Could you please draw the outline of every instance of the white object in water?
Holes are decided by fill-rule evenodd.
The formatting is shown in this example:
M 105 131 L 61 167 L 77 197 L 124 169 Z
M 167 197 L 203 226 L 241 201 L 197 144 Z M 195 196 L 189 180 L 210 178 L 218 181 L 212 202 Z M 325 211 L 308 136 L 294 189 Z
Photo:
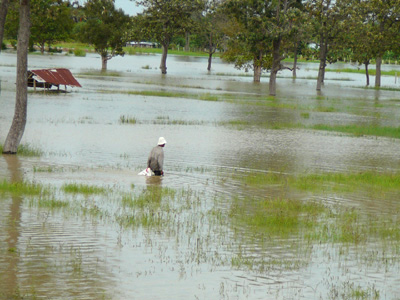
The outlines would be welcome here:
M 150 176 L 154 175 L 150 168 L 146 168 L 146 169 L 142 171 L 139 173 L 138 174 L 138 175 L 143 176 Z

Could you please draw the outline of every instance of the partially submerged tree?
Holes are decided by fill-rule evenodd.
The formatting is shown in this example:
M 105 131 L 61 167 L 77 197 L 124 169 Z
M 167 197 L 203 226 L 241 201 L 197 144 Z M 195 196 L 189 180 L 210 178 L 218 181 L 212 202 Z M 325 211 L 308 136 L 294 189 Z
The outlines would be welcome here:
M 372 59 L 374 59 L 375 55 L 374 51 L 372 46 L 374 38 L 372 34 L 373 31 L 371 27 L 373 25 L 369 22 L 367 22 L 368 16 L 368 10 L 365 9 L 365 3 L 363 2 L 354 3 L 354 1 L 348 0 L 351 4 L 351 6 L 348 10 L 348 18 L 345 20 L 347 28 L 352 28 L 352 30 L 345 33 L 344 42 L 345 40 L 345 47 L 347 46 L 351 51 L 351 59 L 356 62 L 360 65 L 364 65 L 366 76 L 366 85 L 369 86 L 370 84 L 369 71 L 369 66 Z
M 208 61 L 207 70 L 211 71 L 212 58 L 215 52 L 219 49 L 221 49 L 226 40 L 226 36 L 223 32 L 224 25 L 226 27 L 227 19 L 225 15 L 221 10 L 221 0 L 210 0 L 206 2 L 206 7 L 203 14 L 199 14 L 199 19 L 197 20 L 196 33 L 200 38 L 201 42 L 201 46 L 205 49 L 208 55 Z
M 310 15 L 314 29 L 317 44 L 319 45 L 319 58 L 320 62 L 316 90 L 320 92 L 325 79 L 325 71 L 330 47 L 340 31 L 338 25 L 340 22 L 341 15 L 339 13 L 337 3 L 339 1 L 333 0 L 306 0 L 307 9 Z
M 293 36 L 297 33 L 296 28 L 303 22 L 302 13 L 300 9 L 301 2 L 297 0 L 293 1 L 288 0 L 268 1 L 258 0 L 254 1 L 238 0 L 231 0 L 226 2 L 226 10 L 237 24 L 237 29 L 231 37 L 228 50 L 225 57 L 234 62 L 237 67 L 242 68 L 252 68 L 254 72 L 253 82 L 260 82 L 261 72 L 264 70 L 270 70 L 269 95 L 276 95 L 276 80 L 277 72 L 284 68 L 280 62 L 285 58 L 283 45 L 292 42 Z
M 279 0 L 275 5 L 271 5 L 272 17 L 269 23 L 268 22 L 269 35 L 272 41 L 272 64 L 270 68 L 269 95 L 276 96 L 276 81 L 277 73 L 284 68 L 281 63 L 285 57 L 283 49 L 284 44 L 292 43 L 296 40 L 295 36 L 299 33 L 298 27 L 303 26 L 305 19 L 301 10 L 301 1 Z
M 28 78 L 27 73 L 29 40 L 30 30 L 30 0 L 20 0 L 20 23 L 18 35 L 17 66 L 16 100 L 15 110 L 12 124 L 3 147 L 3 153 L 10 154 L 14 154 L 16 153 L 24 132 L 27 118 L 27 82 Z
M 148 39 L 160 43 L 162 47 L 162 54 L 160 66 L 162 75 L 167 73 L 167 68 L 166 64 L 168 49 L 173 37 L 177 35 L 185 35 L 186 32 L 190 32 L 194 22 L 192 16 L 204 8 L 204 0 L 166 0 L 162 1 L 156 0 L 136 0 L 137 4 L 141 5 L 145 8 L 144 12 L 135 18 L 135 30 L 133 36 L 135 39 L 140 40 Z
M 266 22 L 271 18 L 271 11 L 268 7 L 268 3 L 263 1 L 231 0 L 225 2 L 225 10 L 230 18 L 230 25 L 225 28 L 225 32 L 229 37 L 228 48 L 224 55 L 224 59 L 235 64 L 237 69 L 253 70 L 253 81 L 257 83 L 260 82 L 262 71 L 267 69 L 270 64 L 270 58 L 265 55 L 271 51 L 271 40 L 268 35 Z
M 130 20 L 130 17 L 124 13 L 122 9 L 116 9 L 112 0 L 88 0 L 85 5 L 85 11 L 86 19 L 80 29 L 79 36 L 82 42 L 86 42 L 92 45 L 97 53 L 100 54 L 102 63 L 102 71 L 107 70 L 107 61 L 118 55 L 124 56 L 124 52 L 123 48 L 126 44 L 127 40 L 128 25 Z
M 398 0 L 388 0 L 384 1 L 380 0 L 371 0 L 364 3 L 367 14 L 367 18 L 366 20 L 370 25 L 373 37 L 373 40 L 371 44 L 372 49 L 375 53 L 376 65 L 375 87 L 381 87 L 381 67 L 383 55 L 392 48 L 398 48 L 398 37 L 400 29 L 400 6 Z

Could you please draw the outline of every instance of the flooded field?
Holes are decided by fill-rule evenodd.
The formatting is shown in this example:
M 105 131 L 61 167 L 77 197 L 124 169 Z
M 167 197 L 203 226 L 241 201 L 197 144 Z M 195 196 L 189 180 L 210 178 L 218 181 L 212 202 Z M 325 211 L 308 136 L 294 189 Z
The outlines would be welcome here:
M 28 119 L 22 143 L 29 150 L 16 156 L 0 155 L 0 299 L 350 299 L 400 299 L 400 196 L 400 141 L 397 137 L 400 118 L 400 84 L 393 75 L 382 78 L 384 90 L 366 89 L 364 75 L 328 72 L 322 93 L 315 92 L 318 64 L 301 64 L 297 79 L 292 79 L 289 70 L 279 74 L 276 98 L 268 97 L 268 77 L 262 77 L 262 84 L 253 84 L 251 76 L 218 59 L 214 60 L 212 72 L 207 73 L 207 58 L 168 56 L 168 75 L 162 76 L 158 67 L 161 58 L 156 55 L 127 56 L 110 59 L 107 74 L 100 74 L 101 59 L 92 53 L 84 57 L 57 55 L 29 55 L 29 69 L 68 67 L 84 87 L 68 89 L 68 93 L 30 91 L 28 95 Z M 4 143 L 14 113 L 16 56 L 12 53 L 0 53 L 0 144 Z M 146 167 L 147 156 L 161 135 L 166 138 L 164 177 L 145 177 L 136 175 Z M 384 68 L 400 71 L 399 66 L 391 65 Z

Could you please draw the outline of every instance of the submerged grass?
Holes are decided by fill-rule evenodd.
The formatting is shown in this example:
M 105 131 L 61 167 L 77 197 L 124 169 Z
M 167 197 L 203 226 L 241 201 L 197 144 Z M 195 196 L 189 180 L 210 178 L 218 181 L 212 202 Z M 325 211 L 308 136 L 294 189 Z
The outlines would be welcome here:
M 110 71 L 106 71 L 90 70 L 92 71 L 88 71 L 79 73 L 80 76 L 99 76 L 116 77 L 120 77 L 122 76 L 121 73 L 117 72 Z
M 231 208 L 230 213 L 231 216 L 235 216 L 235 219 L 257 230 L 262 232 L 267 235 L 277 235 L 284 236 L 291 235 L 312 227 L 316 224 L 316 217 L 324 211 L 324 207 L 318 203 L 306 202 L 296 199 L 279 198 L 275 199 L 266 199 L 262 200 L 246 199 L 244 201 L 234 200 L 234 204 Z
M 134 117 L 122 115 L 121 114 L 119 122 L 122 124 L 135 124 L 137 123 L 137 119 Z
M 330 69 L 328 68 L 324 71 L 328 72 L 345 73 L 366 74 L 365 69 L 358 68 L 356 69 L 348 68 L 334 69 Z M 396 70 L 391 70 L 389 71 L 381 71 L 382 76 L 383 75 L 390 76 L 397 76 L 398 73 L 400 76 L 400 72 Z M 369 75 L 375 76 L 376 74 L 376 70 L 374 69 L 369 69 Z
M 276 123 L 266 122 L 250 122 L 242 120 L 232 120 L 234 121 L 223 122 L 219 122 L 220 125 L 237 125 L 242 127 L 247 126 L 257 126 L 266 129 L 308 129 L 322 131 L 343 133 L 352 135 L 356 137 L 367 136 L 373 136 L 386 137 L 391 138 L 400 139 L 400 127 L 378 126 L 367 125 L 363 126 L 359 125 L 333 125 L 321 124 L 311 125 L 311 126 L 299 123 L 284 123 L 280 122 Z M 305 119 L 309 119 L 310 117 L 308 113 L 302 113 L 301 117 Z
M 65 193 L 76 194 L 82 194 L 86 195 L 95 194 L 103 194 L 107 193 L 108 189 L 101 187 L 83 184 L 75 183 L 71 183 L 67 184 L 64 184 L 61 188 Z
M 253 231 L 269 236 L 274 234 L 282 236 L 295 235 L 301 240 L 316 241 L 326 243 L 339 244 L 364 245 L 371 242 L 385 248 L 387 244 L 398 244 L 400 240 L 400 221 L 396 213 L 392 216 L 378 215 L 367 213 L 362 213 L 358 210 L 340 205 L 328 205 L 321 202 L 300 200 L 286 197 L 269 198 L 260 199 L 252 198 L 235 199 L 231 208 L 229 216 L 235 222 L 248 227 Z M 297 176 L 277 173 L 259 174 L 254 174 L 238 177 L 246 186 L 260 188 L 280 185 L 285 194 L 291 189 L 315 193 L 326 192 L 338 194 L 342 193 L 366 191 L 378 192 L 379 196 L 388 191 L 395 192 L 400 191 L 400 173 L 380 173 L 372 172 L 346 173 L 308 174 Z
M 375 247 L 390 250 L 397 249 L 400 242 L 400 220 L 396 217 L 390 217 L 372 214 L 364 214 L 355 209 L 342 206 L 331 207 L 320 202 L 286 198 L 260 199 L 248 198 L 240 199 L 236 198 L 233 202 L 229 211 L 229 219 L 235 227 L 245 229 L 246 234 L 250 236 L 257 235 L 260 240 L 272 240 L 276 237 L 299 242 L 294 243 L 302 251 L 302 246 L 306 248 L 316 242 L 320 243 L 347 246 L 351 245 L 356 246 L 372 243 Z M 393 244 L 394 248 L 389 246 Z
M 379 191 L 391 191 L 400 190 L 400 173 L 396 172 L 381 173 L 372 171 L 364 171 L 366 172 L 348 173 L 331 173 L 295 175 L 289 175 L 281 173 L 272 173 L 250 174 L 238 178 L 246 185 L 257 187 L 271 185 L 279 185 L 305 191 L 319 192 L 325 190 L 331 190 L 337 192 L 351 192 L 364 189 Z
M 335 125 L 337 126 L 319 124 L 321 125 L 315 125 L 311 127 L 312 129 L 319 130 L 339 132 L 351 134 L 357 136 L 378 136 L 394 138 L 399 139 L 400 137 L 400 127 L 386 127 L 366 125 L 367 126 L 353 125 Z
M 50 197 L 41 197 L 36 201 L 33 199 L 30 200 L 29 205 L 30 207 L 34 207 L 34 206 L 51 210 L 64 209 L 69 207 L 70 206 L 69 202 L 64 201 L 60 200 L 57 199 L 52 196 L 48 196 Z
M 10 193 L 14 195 L 28 195 L 35 196 L 47 193 L 49 191 L 41 185 L 36 183 L 24 182 L 16 182 L 12 183 L 4 179 L 0 182 L 0 193 Z
M 37 147 L 33 146 L 29 144 L 20 144 L 17 149 L 17 155 L 28 157 L 39 157 L 43 155 L 44 153 L 42 150 Z M 3 151 L 3 146 L 4 145 L 0 144 L 0 153 L 4 152 Z

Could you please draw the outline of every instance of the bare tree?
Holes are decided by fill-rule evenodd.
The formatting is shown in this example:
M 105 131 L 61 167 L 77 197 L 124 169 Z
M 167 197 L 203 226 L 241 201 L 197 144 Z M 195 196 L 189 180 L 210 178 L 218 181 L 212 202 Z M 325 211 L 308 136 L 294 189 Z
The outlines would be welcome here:
M 17 71 L 16 94 L 16 102 L 14 115 L 12 124 L 6 139 L 3 149 L 3 153 L 12 154 L 16 154 L 19 145 L 23 135 L 26 123 L 27 115 L 27 71 L 28 53 L 30 30 L 30 0 L 20 0 L 20 22 L 18 35 L 17 62 Z

